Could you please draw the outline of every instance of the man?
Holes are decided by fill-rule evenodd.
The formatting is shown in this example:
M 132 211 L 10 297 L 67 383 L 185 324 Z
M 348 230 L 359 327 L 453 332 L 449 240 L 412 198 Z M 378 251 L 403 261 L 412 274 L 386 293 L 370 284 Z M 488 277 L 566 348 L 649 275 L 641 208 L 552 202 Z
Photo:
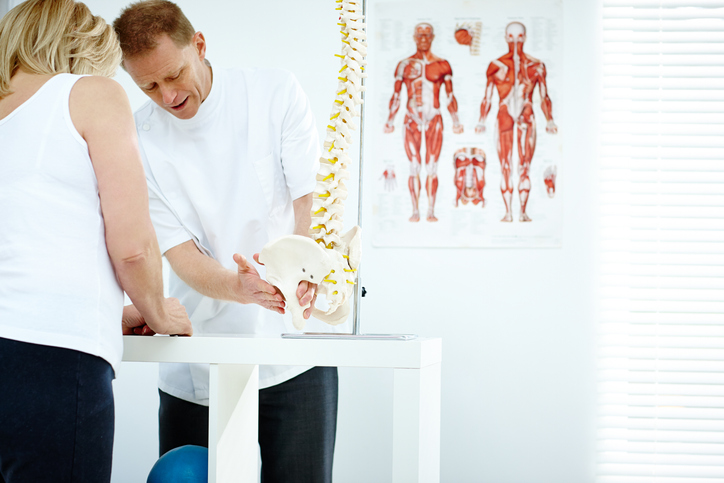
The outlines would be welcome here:
M 434 209 L 438 185 L 437 166 L 442 146 L 443 136 L 443 126 L 439 98 L 441 86 L 445 86 L 448 103 L 447 107 L 453 121 L 453 132 L 457 134 L 464 132 L 457 115 L 457 102 L 453 94 L 452 79 L 452 69 L 447 61 L 434 55 L 430 50 L 434 35 L 433 27 L 427 23 L 420 23 L 415 27 L 413 38 L 417 47 L 416 53 L 401 61 L 396 68 L 394 90 L 389 106 L 390 112 L 384 128 L 384 133 L 392 133 L 394 129 L 394 118 L 400 107 L 401 88 L 404 83 L 407 88 L 407 109 L 404 120 L 405 127 L 404 138 L 405 151 L 410 162 L 410 173 L 408 184 L 411 196 L 413 212 L 409 220 L 417 223 L 420 219 L 419 202 L 421 187 L 420 175 L 421 169 L 421 149 L 423 130 L 426 144 L 425 163 L 427 172 L 426 187 L 428 202 L 427 221 L 433 222 L 438 221 L 434 213 Z
M 481 104 L 481 116 L 475 132 L 479 134 L 485 132 L 485 122 L 492 105 L 493 87 L 497 89 L 499 97 L 499 107 L 496 123 L 496 143 L 502 171 L 501 191 L 506 209 L 502 222 L 512 222 L 513 173 L 512 175 L 513 131 L 517 125 L 517 142 L 519 161 L 519 178 L 518 189 L 520 200 L 520 222 L 532 221 L 526 212 L 531 184 L 529 176 L 531 162 L 535 151 L 536 141 L 536 127 L 532 99 L 535 88 L 539 88 L 542 111 L 547 121 L 546 132 L 553 134 L 558 132 L 552 116 L 552 104 L 547 92 L 545 64 L 523 52 L 523 46 L 526 39 L 526 30 L 523 24 L 513 21 L 506 27 L 505 37 L 509 50 L 507 54 L 491 62 L 487 70 L 487 84 L 484 98 Z
M 205 58 L 206 42 L 174 3 L 163 0 L 148 0 L 130 5 L 114 23 L 124 54 L 123 65 L 136 84 L 152 99 L 135 114 L 148 183 L 151 213 L 161 249 L 171 265 L 170 292 L 186 306 L 197 333 L 240 333 L 276 336 L 285 331 L 283 298 L 247 260 L 270 240 L 292 232 L 307 236 L 319 154 L 318 137 L 307 98 L 292 74 L 278 70 L 226 70 L 213 67 Z M 262 459 L 262 482 L 331 482 L 337 408 L 337 368 L 320 368 L 261 366 L 260 371 L 259 441 Z M 208 366 L 167 363 L 160 368 L 160 454 L 185 444 L 208 445 Z M 314 299 L 315 286 L 301 283 L 297 293 L 302 305 Z

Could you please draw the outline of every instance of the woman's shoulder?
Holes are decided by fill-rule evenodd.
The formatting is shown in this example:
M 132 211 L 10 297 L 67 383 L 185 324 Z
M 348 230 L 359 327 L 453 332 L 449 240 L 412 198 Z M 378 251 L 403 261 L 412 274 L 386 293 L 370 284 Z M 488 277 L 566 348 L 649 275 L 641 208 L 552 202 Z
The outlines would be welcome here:
M 78 131 L 82 134 L 88 129 L 93 129 L 98 123 L 107 119 L 121 118 L 126 115 L 130 116 L 130 107 L 128 98 L 122 86 L 117 82 L 110 78 L 98 76 L 84 76 L 77 80 L 71 91 L 70 98 L 70 112 L 71 118 Z
M 71 95 L 75 95 L 80 100 L 90 102 L 104 102 L 120 98 L 122 99 L 126 97 L 125 92 L 121 85 L 116 81 L 110 78 L 101 76 L 80 76 L 73 88 Z

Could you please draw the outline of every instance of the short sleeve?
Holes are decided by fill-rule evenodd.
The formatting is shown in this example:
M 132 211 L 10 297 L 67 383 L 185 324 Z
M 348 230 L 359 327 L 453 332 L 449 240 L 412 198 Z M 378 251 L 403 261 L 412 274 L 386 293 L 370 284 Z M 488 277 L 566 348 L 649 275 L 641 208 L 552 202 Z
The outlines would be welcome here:
M 151 218 L 156 234 L 161 253 L 163 254 L 170 249 L 187 241 L 192 240 L 192 237 L 179 221 L 175 215 L 155 191 L 149 182 L 149 209 Z
M 292 199 L 296 199 L 313 192 L 316 185 L 316 174 L 318 170 L 320 153 L 318 133 L 314 116 L 308 99 L 300 84 L 294 76 L 290 75 L 288 94 L 287 110 L 284 116 L 282 126 L 281 161 L 287 183 Z
M 178 218 L 164 200 L 157 185 L 150 174 L 149 165 L 143 146 L 139 138 L 139 146 L 144 167 L 146 174 L 149 199 L 149 209 L 151 220 L 155 230 L 161 254 L 165 254 L 169 249 L 193 239 Z

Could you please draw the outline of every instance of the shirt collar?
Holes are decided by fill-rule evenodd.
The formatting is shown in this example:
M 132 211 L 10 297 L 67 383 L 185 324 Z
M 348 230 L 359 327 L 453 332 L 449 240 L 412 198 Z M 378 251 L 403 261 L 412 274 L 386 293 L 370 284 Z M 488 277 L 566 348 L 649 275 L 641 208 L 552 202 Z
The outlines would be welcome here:
M 177 118 L 170 113 L 164 110 L 163 111 L 170 118 L 172 123 L 182 128 L 191 128 L 207 122 L 215 116 L 218 107 L 219 107 L 223 89 L 223 77 L 221 72 L 218 70 L 212 70 L 212 83 L 211 88 L 207 97 L 201 104 L 195 116 L 190 119 L 181 119 Z

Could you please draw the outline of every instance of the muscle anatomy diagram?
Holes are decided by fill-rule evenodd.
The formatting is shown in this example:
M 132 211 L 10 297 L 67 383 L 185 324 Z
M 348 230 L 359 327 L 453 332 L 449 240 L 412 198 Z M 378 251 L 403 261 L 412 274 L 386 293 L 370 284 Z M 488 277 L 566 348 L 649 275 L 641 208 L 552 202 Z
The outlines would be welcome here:
M 480 47 L 482 27 L 482 22 L 477 22 L 472 23 L 468 22 L 456 25 L 454 36 L 459 45 L 466 45 L 470 47 L 470 54 L 476 56 L 480 55 Z
M 548 166 L 544 172 L 544 182 L 546 187 L 546 191 L 549 198 L 553 198 L 555 195 L 556 180 L 557 174 L 557 169 L 555 165 L 551 165 L 553 166 Z
M 394 191 L 397 186 L 396 179 L 396 175 L 393 167 L 390 166 L 385 169 L 383 173 L 380 177 L 380 180 L 384 180 L 384 187 L 385 191 L 390 192 Z
M 412 204 L 412 215 L 408 220 L 417 223 L 420 219 L 420 201 L 422 161 L 422 140 L 424 136 L 425 150 L 424 163 L 426 172 L 425 189 L 427 195 L 428 205 L 426 220 L 432 222 L 438 221 L 434 213 L 438 184 L 437 167 L 443 140 L 443 124 L 440 109 L 440 89 L 444 86 L 447 105 L 453 124 L 453 132 L 458 134 L 463 132 L 463 127 L 458 118 L 458 109 L 457 102 L 453 94 L 452 69 L 448 61 L 434 55 L 430 49 L 435 36 L 433 26 L 427 23 L 421 23 L 415 26 L 413 36 L 417 49 L 415 53 L 399 62 L 395 70 L 394 92 L 389 103 L 389 116 L 384 128 L 384 133 L 392 133 L 394 129 L 394 119 L 401 105 L 402 85 L 406 86 L 407 95 L 406 110 L 404 120 L 404 148 L 410 164 L 408 183 Z
M 453 161 L 455 170 L 455 175 L 454 179 L 456 188 L 456 193 L 455 206 L 458 206 L 461 201 L 464 204 L 471 203 L 485 207 L 485 200 L 483 195 L 483 191 L 485 186 L 485 175 L 486 159 L 484 151 L 479 148 L 461 148 L 455 152 Z
M 505 39 L 508 45 L 508 53 L 491 62 L 486 72 L 487 80 L 484 97 L 480 109 L 480 118 L 475 130 L 478 134 L 486 132 L 486 119 L 491 109 L 494 91 L 498 91 L 499 107 L 495 124 L 495 141 L 502 172 L 501 191 L 506 211 L 502 222 L 512 222 L 513 182 L 512 160 L 515 133 L 518 155 L 518 191 L 520 203 L 519 221 L 524 222 L 532 221 L 526 212 L 531 186 L 530 169 L 536 146 L 536 126 L 533 105 L 533 95 L 537 86 L 541 100 L 541 108 L 546 120 L 546 133 L 556 134 L 558 129 L 553 119 L 551 99 L 548 94 L 546 80 L 546 68 L 544 63 L 524 52 L 523 47 L 526 40 L 526 28 L 521 22 L 512 22 L 505 28 Z

